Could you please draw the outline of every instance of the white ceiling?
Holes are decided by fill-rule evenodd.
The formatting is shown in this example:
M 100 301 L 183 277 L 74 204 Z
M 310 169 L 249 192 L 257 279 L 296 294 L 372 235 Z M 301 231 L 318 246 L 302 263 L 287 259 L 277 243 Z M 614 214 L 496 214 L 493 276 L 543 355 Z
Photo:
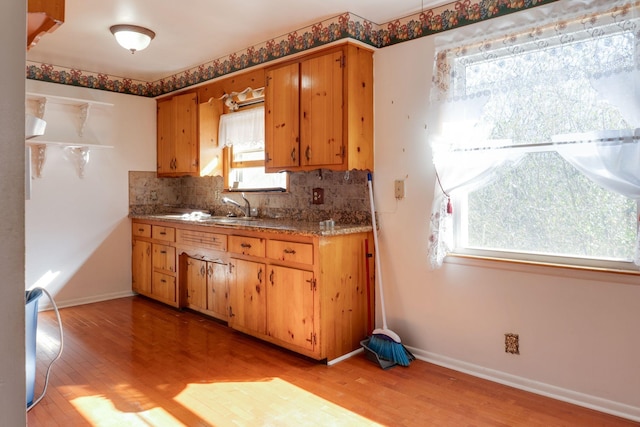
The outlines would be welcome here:
M 346 12 L 350 12 L 375 23 L 381 24 L 419 12 L 423 8 L 443 4 L 441 0 L 210 0 L 66 0 L 65 23 L 54 32 L 46 35 L 27 53 L 27 60 L 146 81 L 154 81 L 310 25 Z M 136 24 L 153 30 L 157 35 L 148 49 L 132 54 L 118 45 L 108 29 L 114 24 Z

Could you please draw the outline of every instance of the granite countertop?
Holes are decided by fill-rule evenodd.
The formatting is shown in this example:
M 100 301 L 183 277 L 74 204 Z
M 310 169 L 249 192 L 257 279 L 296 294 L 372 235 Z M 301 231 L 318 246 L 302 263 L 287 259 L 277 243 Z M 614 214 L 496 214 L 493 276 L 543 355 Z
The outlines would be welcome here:
M 162 221 L 170 223 L 195 225 L 207 227 L 221 227 L 229 229 L 260 230 L 288 234 L 319 236 L 332 236 L 349 234 L 372 231 L 372 225 L 342 224 L 337 223 L 332 227 L 321 227 L 320 222 L 309 222 L 280 218 L 275 219 L 271 218 L 252 218 L 248 219 L 239 217 L 220 217 L 196 216 L 184 214 L 155 214 L 139 215 L 133 214 L 128 217 L 133 219 Z

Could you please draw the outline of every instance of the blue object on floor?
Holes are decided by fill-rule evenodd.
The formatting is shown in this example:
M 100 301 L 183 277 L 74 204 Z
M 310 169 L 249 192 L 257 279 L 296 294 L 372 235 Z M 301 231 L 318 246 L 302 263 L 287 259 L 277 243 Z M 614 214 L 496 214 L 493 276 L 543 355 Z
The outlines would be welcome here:
M 31 291 L 26 291 L 25 297 L 26 301 L 25 310 L 25 327 L 26 373 L 26 403 L 28 407 L 32 404 L 34 397 L 35 376 L 36 366 L 36 341 L 37 329 L 38 301 L 43 292 L 37 288 Z

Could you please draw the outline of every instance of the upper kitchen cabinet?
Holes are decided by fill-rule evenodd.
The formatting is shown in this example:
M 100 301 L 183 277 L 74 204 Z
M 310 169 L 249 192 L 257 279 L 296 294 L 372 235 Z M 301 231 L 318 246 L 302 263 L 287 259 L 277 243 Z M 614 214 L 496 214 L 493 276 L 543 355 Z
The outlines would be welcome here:
M 34 46 L 45 33 L 54 31 L 64 22 L 65 10 L 65 0 L 28 0 L 27 30 L 27 50 Z
M 223 101 L 224 95 L 252 88 L 256 89 L 264 87 L 264 69 L 257 69 L 252 71 L 216 81 L 179 94 L 162 98 L 157 101 L 157 168 L 158 176 L 165 177 L 194 176 L 222 176 L 224 168 L 223 154 L 224 144 L 219 143 L 218 136 L 220 116 L 229 111 Z
M 300 149 L 299 134 L 299 115 L 300 65 L 298 62 L 269 70 L 267 74 L 267 84 L 265 90 L 265 167 L 267 171 L 291 170 L 299 167 L 299 153 Z
M 157 104 L 157 170 L 158 176 L 166 177 L 177 176 L 198 176 L 200 171 L 199 149 L 200 150 L 198 127 L 199 109 L 197 92 L 173 96 L 167 99 L 159 100 Z
M 351 44 L 347 44 L 316 53 L 267 69 L 265 100 L 265 161 L 267 172 L 311 170 L 322 168 L 336 170 L 373 170 L 373 57 L 371 51 Z

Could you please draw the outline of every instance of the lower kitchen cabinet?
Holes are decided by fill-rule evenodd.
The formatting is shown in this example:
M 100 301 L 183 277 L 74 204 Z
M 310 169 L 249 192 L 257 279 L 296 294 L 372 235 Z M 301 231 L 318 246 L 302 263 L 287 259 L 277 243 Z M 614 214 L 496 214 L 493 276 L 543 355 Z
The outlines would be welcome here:
M 229 297 L 229 307 L 228 322 L 230 326 L 241 331 L 253 334 L 266 334 L 266 294 L 265 283 L 266 267 L 264 263 L 234 258 L 231 258 L 229 265 L 230 276 Z
M 199 260 L 191 257 L 186 256 L 186 267 L 184 288 L 185 286 L 187 291 L 186 298 L 186 303 L 187 307 L 199 310 L 206 310 L 207 306 L 207 262 L 203 260 Z
M 360 348 L 360 342 L 369 332 L 373 311 L 373 242 L 371 233 L 361 231 L 330 236 L 322 236 L 306 231 L 281 233 L 260 228 L 244 229 L 189 224 L 166 227 L 163 221 L 148 221 L 135 219 L 133 224 L 132 283 L 134 291 L 176 307 L 186 307 L 225 321 L 231 328 L 318 360 L 333 360 Z
M 316 290 L 316 283 L 313 272 L 293 268 L 271 265 L 269 271 L 267 297 L 267 314 L 268 336 L 304 350 L 313 352 L 317 343 L 317 334 L 315 329 L 314 302 Z
M 177 282 L 176 251 L 174 244 L 175 228 L 141 223 L 132 223 L 132 290 L 138 293 L 176 307 L 179 305 Z
M 232 278 L 230 282 L 230 311 L 229 326 L 317 360 L 333 360 L 360 348 L 360 341 L 368 335 L 368 320 L 373 311 L 373 268 L 369 265 L 373 244 L 370 233 L 365 232 L 330 236 L 317 236 L 271 233 L 264 231 L 249 232 L 243 230 L 241 235 L 230 235 L 228 248 L 231 253 Z
M 172 305 L 177 305 L 176 278 L 174 275 L 169 275 L 154 271 L 153 273 L 152 286 L 152 291 L 150 296 L 162 302 Z
M 152 270 L 151 257 L 151 242 L 135 239 L 132 241 L 132 287 L 133 291 L 143 294 L 151 294 L 151 274 Z
M 176 265 L 176 248 L 167 243 L 152 243 L 152 264 L 153 270 L 151 296 L 161 301 L 174 306 L 178 306 L 178 296 L 176 276 L 177 272 Z M 164 236 L 165 230 L 158 232 L 159 235 Z M 152 229 L 152 234 L 154 231 L 155 225 Z
M 153 252 L 152 263 L 154 271 L 158 271 L 176 274 L 176 251 L 175 247 L 163 244 L 152 243 Z
M 208 261 L 204 259 L 198 259 L 185 255 L 181 255 L 184 259 L 183 264 L 185 268 L 182 285 L 186 290 L 186 307 L 205 313 L 222 320 L 227 320 L 228 295 L 227 276 L 227 264 L 222 260 Z
M 227 273 L 227 264 L 219 261 L 207 262 L 207 310 L 215 317 L 224 320 L 228 320 L 228 304 L 229 296 Z

